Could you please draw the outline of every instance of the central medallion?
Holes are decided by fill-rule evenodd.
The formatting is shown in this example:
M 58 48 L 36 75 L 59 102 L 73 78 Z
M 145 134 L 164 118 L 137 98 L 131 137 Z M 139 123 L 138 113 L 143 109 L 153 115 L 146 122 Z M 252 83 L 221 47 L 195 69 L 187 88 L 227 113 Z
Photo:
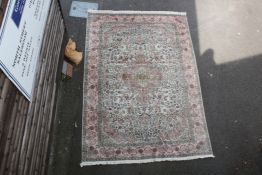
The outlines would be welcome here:
M 156 87 L 159 85 L 162 78 L 162 74 L 160 69 L 158 69 L 156 65 L 148 64 L 144 55 L 139 55 L 137 56 L 136 57 L 136 61 L 129 67 L 124 71 L 122 73 L 121 77 L 125 85 L 132 88 L 133 89 L 139 91 L 143 91 L 143 92 L 147 91 L 152 88 Z
M 139 91 L 149 89 L 158 86 L 162 78 L 162 75 L 159 69 L 155 67 L 149 65 L 143 64 L 135 64 L 137 65 L 133 65 L 122 73 L 122 79 L 127 86 Z

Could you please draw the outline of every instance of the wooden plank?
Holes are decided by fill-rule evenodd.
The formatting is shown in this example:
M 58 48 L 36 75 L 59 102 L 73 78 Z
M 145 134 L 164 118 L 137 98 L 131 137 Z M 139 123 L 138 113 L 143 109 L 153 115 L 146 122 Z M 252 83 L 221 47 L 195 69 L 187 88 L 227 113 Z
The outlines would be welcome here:
M 3 129 L 4 117 L 5 117 L 4 113 L 6 108 L 4 107 L 6 106 L 5 103 L 6 98 L 8 93 L 7 94 L 10 84 L 11 84 L 9 79 L 7 78 L 5 78 L 4 82 L 3 87 L 0 98 L 0 136 L 2 135 Z
M 8 0 L 2 0 L 0 6 L 0 28 L 1 28 L 4 16 L 8 2 Z
M 0 168 L 0 174 L 4 174 L 4 173 L 6 166 L 6 162 L 8 158 L 9 153 L 9 149 L 11 140 L 12 134 L 16 119 L 16 115 L 19 104 L 19 101 L 20 95 L 18 94 L 17 93 L 15 103 L 13 108 L 12 113 L 10 117 L 11 119 L 7 135 L 7 137 L 6 141 L 4 145 L 1 149 L 2 150 L 4 150 L 3 156 Z
M 8 123 L 10 120 L 8 116 L 10 115 L 15 98 L 16 92 L 17 92 L 15 86 L 11 84 L 10 83 L 6 92 L 2 91 L 2 92 L 6 94 L 4 95 L 3 99 L 1 99 L 3 103 L 1 109 L 1 119 L 0 126 L 1 124 L 0 133 L 0 141 L 3 142 L 5 130 L 6 132 L 8 125 Z M 1 149 L 0 151 L 1 153 Z
M 21 119 L 20 120 L 17 133 L 16 132 L 17 137 L 14 144 L 13 151 L 13 155 L 11 161 L 10 170 L 9 174 L 16 174 L 20 152 L 21 145 L 22 143 L 23 133 L 25 125 L 26 119 L 26 114 L 28 109 L 29 101 L 28 103 L 27 99 L 23 98 L 22 106 L 21 110 L 21 114 L 19 116 L 15 116 Z
M 52 81 L 51 87 L 49 91 L 49 101 L 51 101 L 51 106 L 46 106 L 45 112 L 46 111 L 47 111 L 45 117 L 47 120 L 46 125 L 43 131 L 43 135 L 46 137 L 43 140 L 43 145 L 46 145 L 45 142 L 49 142 L 49 133 L 51 124 L 53 120 L 53 115 L 54 101 L 56 89 L 56 80 L 57 70 L 59 59 L 60 51 L 61 47 L 58 46 L 61 46 L 63 38 L 63 33 L 61 30 L 61 21 L 60 24 L 57 34 L 60 34 L 60 36 L 57 36 L 58 43 L 57 46 L 54 51 L 55 55 L 53 56 L 56 61 L 54 65 Z M 37 162 L 39 162 L 37 165 L 35 172 L 36 173 L 41 170 L 41 167 L 38 167 L 43 163 L 41 162 L 45 162 L 45 158 L 46 158 L 44 154 L 45 154 L 47 150 L 47 146 L 42 146 L 42 147 L 38 152 L 38 157 Z
M 48 67 L 46 75 L 46 79 L 44 82 L 44 89 L 43 96 L 41 100 L 40 107 L 39 116 L 40 114 L 40 120 L 39 120 L 37 129 L 36 134 L 35 141 L 34 141 L 36 144 L 33 151 L 32 160 L 33 163 L 30 164 L 31 166 L 29 175 L 30 174 L 32 174 L 34 170 L 33 170 L 37 161 L 36 162 L 37 156 L 37 152 L 39 148 L 39 144 L 41 146 L 39 139 L 40 141 L 44 138 L 43 137 L 41 134 L 47 120 L 48 119 L 44 118 L 45 107 L 49 107 L 49 99 L 50 81 L 52 81 L 53 77 L 51 76 L 50 75 L 50 71 L 51 72 L 55 64 L 54 65 L 55 58 L 52 57 L 52 53 L 54 48 L 56 48 L 57 44 L 57 38 L 50 46 L 50 47 L 48 50 L 48 57 L 49 57 L 51 62 L 51 66 Z M 58 16 L 56 16 L 54 21 L 54 25 L 52 30 L 54 30 L 54 34 L 56 34 L 56 30 L 57 22 L 56 18 L 58 18 Z M 45 121 L 42 120 L 45 119 Z
M 7 166 L 9 170 L 9 174 L 13 173 L 12 172 L 12 168 L 16 165 L 14 165 L 15 159 L 17 152 L 17 147 L 19 139 L 19 138 L 21 135 L 21 131 L 22 127 L 21 124 L 23 123 L 23 119 L 22 115 L 24 111 L 23 110 L 25 109 L 23 109 L 26 104 L 27 100 L 21 95 L 19 104 L 20 108 L 18 108 L 17 113 L 15 117 L 17 122 L 15 126 L 13 131 L 11 144 L 9 150 L 10 153 L 9 154 L 8 162 L 6 166 Z
M 21 95 L 19 96 L 18 109 L 16 111 L 15 122 L 14 127 L 12 129 L 11 141 L 8 149 L 9 151 L 6 164 L 5 173 L 3 174 L 8 174 L 9 170 L 10 172 L 10 167 L 11 161 L 13 154 L 13 149 L 15 142 L 15 141 L 17 137 L 18 126 L 20 122 L 21 118 L 16 116 L 19 116 L 22 108 L 23 102 L 23 98 Z
M 44 175 L 46 167 L 46 159 L 48 155 L 48 147 L 50 135 L 51 127 L 53 122 L 53 118 L 52 117 L 49 121 L 47 130 L 46 131 L 45 135 L 47 136 L 44 142 L 44 145 L 42 149 L 41 153 L 39 157 L 43 157 L 40 163 L 41 167 L 41 174 Z M 55 82 L 53 90 L 53 94 L 52 96 L 50 116 L 51 118 L 53 115 L 53 114 L 55 103 L 55 98 L 56 82 Z M 60 40 L 61 38 L 60 43 L 62 44 L 64 33 L 64 25 L 63 20 L 61 20 L 60 25 L 60 31 L 61 35 Z M 58 57 L 59 57 L 60 49 L 62 48 L 60 48 L 58 53 L 57 56 Z M 58 66 L 58 62 L 57 63 L 56 65 Z M 56 60 L 58 61 L 60 60 Z M 57 76 L 56 74 L 55 76 Z M 56 77 L 55 78 L 56 80 Z
M 40 74 L 40 78 L 38 90 L 37 99 L 34 109 L 35 109 L 33 115 L 34 115 L 38 114 L 39 110 L 36 114 L 36 110 L 40 108 L 41 104 L 42 96 L 45 87 L 44 78 L 48 72 L 45 71 L 48 70 L 49 70 L 52 59 L 49 57 L 49 53 L 52 48 L 54 47 L 53 42 L 55 40 L 51 39 L 55 37 L 55 32 L 53 28 L 49 28 L 52 30 L 48 32 L 51 33 L 50 39 L 48 41 L 46 51 L 46 58 L 48 58 L 49 59 L 45 60 L 47 65 L 45 66 L 48 67 L 43 70 L 45 70 L 44 72 Z M 38 133 L 37 126 L 38 121 L 40 116 L 38 116 L 34 118 L 33 123 L 31 130 L 32 131 L 33 131 L 30 135 L 29 141 L 27 149 L 26 158 L 23 173 L 28 175 L 29 167 L 31 164 L 33 151 L 30 150 L 34 148 L 34 146 L 36 135 Z M 51 24 L 51 26 L 53 26 L 55 25 L 55 21 L 53 20 Z M 37 129 L 37 132 L 35 132 L 36 131 Z M 54 11 L 56 11 L 55 9 Z

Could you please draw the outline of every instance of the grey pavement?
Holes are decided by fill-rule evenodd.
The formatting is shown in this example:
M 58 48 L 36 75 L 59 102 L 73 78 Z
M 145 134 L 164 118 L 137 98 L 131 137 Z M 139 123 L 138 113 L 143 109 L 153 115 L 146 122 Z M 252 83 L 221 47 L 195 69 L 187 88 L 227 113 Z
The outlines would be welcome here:
M 83 73 L 83 62 L 75 68 L 73 79 L 61 82 L 59 90 L 59 96 L 55 130 L 51 147 L 50 164 L 48 171 L 48 175 L 156 175 L 249 175 L 262 175 L 262 169 L 262 55 L 262 0 L 222 0 L 218 1 L 210 0 L 113 0 L 88 1 L 99 3 L 99 9 L 114 10 L 127 10 L 182 11 L 187 12 L 190 29 L 198 66 L 207 122 L 214 153 L 216 157 L 212 158 L 186 161 L 163 162 L 142 164 L 93 166 L 80 168 L 81 150 L 82 93 Z M 85 19 L 68 16 L 71 0 L 60 0 L 67 28 L 68 36 L 73 38 L 77 41 L 78 49 L 84 51 L 85 45 Z

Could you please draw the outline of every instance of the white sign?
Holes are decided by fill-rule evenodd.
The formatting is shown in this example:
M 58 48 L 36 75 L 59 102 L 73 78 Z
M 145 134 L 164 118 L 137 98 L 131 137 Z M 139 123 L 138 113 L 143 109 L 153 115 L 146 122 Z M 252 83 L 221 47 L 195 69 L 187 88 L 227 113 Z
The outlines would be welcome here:
M 42 42 L 43 32 L 45 27 L 50 5 L 51 0 L 9 0 L 8 8 L 0 30 L 0 67 L 2 70 L 16 86 L 25 96 L 29 100 L 31 101 L 35 77 L 36 67 Z

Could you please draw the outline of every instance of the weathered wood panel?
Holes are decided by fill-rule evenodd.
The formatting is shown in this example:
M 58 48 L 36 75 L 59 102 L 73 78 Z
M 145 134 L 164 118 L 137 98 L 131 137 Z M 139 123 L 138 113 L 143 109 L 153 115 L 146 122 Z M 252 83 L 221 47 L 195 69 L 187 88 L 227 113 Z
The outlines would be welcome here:
M 58 2 L 53 0 L 50 10 L 49 15 L 44 33 L 44 37 L 42 42 L 42 46 L 38 61 L 35 84 L 32 102 L 30 103 L 17 89 L 4 74 L 0 70 L 0 175 L 16 175 L 31 175 L 44 174 L 48 153 L 48 146 L 53 117 L 54 105 L 56 97 L 58 65 L 64 32 L 64 25 Z M 0 26 L 1 24 L 1 18 L 5 9 L 4 3 L 6 4 L 8 0 L 2 0 L 0 3 L 1 7 L 0 14 Z

